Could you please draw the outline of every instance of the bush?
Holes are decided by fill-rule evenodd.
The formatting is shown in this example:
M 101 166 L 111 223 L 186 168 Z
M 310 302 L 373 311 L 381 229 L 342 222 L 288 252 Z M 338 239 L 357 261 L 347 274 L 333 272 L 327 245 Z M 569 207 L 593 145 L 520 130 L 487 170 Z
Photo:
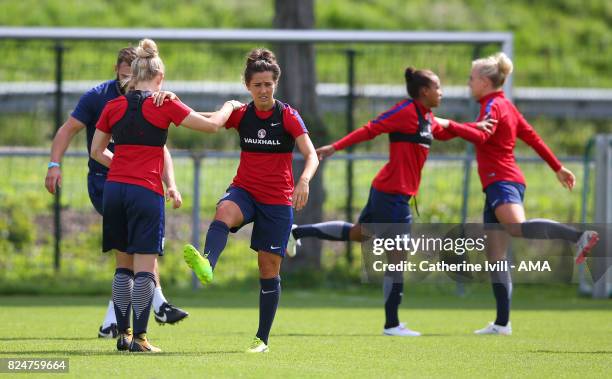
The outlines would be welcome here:
M 0 238 L 11 244 L 14 250 L 21 251 L 35 241 L 36 229 L 33 219 L 33 215 L 31 212 L 31 208 L 23 206 L 24 202 L 23 199 L 18 200 L 5 195 L 0 197 L 0 226 Z M 0 245 L 0 248 L 8 247 L 4 244 L 5 246 Z M 25 203 L 27 204 L 27 198 Z

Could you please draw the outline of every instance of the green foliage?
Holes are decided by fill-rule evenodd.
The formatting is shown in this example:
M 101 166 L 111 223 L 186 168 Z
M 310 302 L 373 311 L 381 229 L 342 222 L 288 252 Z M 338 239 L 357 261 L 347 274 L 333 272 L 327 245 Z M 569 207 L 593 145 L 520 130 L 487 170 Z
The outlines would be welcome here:
M 0 250 L 7 252 L 13 250 L 20 252 L 34 241 L 36 237 L 36 227 L 33 221 L 33 215 L 32 208 L 23 205 L 28 203 L 28 198 L 22 198 L 15 196 L 9 196 L 8 194 L 0 192 L 0 233 L 1 239 L 6 243 L 0 243 Z
M 337 0 L 325 2 L 318 2 L 316 7 L 317 27 L 335 29 L 436 30 L 469 31 L 509 31 L 515 34 L 515 86 L 554 86 L 603 87 L 612 85 L 609 77 L 612 34 L 610 26 L 612 18 L 612 4 L 604 0 L 583 1 L 569 0 L 532 1 L 522 0 L 509 2 L 474 0 L 424 0 L 407 2 L 400 0 L 373 1 L 369 0 Z
M 38 112 L 35 108 L 32 113 L 24 114 L 3 115 L 0 119 L 0 145 L 5 146 L 41 146 L 47 143 L 52 138 L 52 122 L 49 117 L 45 112 Z
M 580 1 L 568 0 L 493 2 L 481 0 L 421 0 L 408 2 L 401 0 L 334 0 L 315 2 L 316 27 L 320 29 L 495 31 L 509 31 L 515 33 L 515 86 L 530 86 L 611 87 L 612 82 L 610 75 L 612 36 L 612 4 L 605 0 Z M 3 2 L 0 25 L 17 26 L 195 28 L 271 28 L 274 9 L 272 0 L 245 1 L 235 0 L 183 1 L 178 3 L 165 1 L 129 2 L 117 0 L 68 1 L 58 0 L 24 0 Z M 210 58 L 210 49 L 222 58 L 220 45 L 172 43 L 161 43 L 161 51 L 173 76 L 189 79 L 201 79 L 205 68 L 214 67 L 218 70 L 236 65 L 251 45 L 244 45 L 240 58 L 222 59 Z M 43 62 L 52 62 L 52 43 L 38 43 L 42 48 L 34 49 L 26 55 L 16 54 L 14 48 L 26 48 L 31 42 L 9 42 L 3 49 L 3 67 L 0 71 L 0 80 L 24 80 L 28 72 L 39 72 L 46 80 L 52 76 L 53 67 Z M 470 47 L 440 46 L 443 53 L 431 55 L 418 63 L 422 66 L 438 66 L 450 68 L 450 82 L 463 83 L 469 67 Z M 114 54 L 102 53 L 109 46 L 109 52 L 116 51 L 117 42 L 107 44 L 101 49 L 99 44 L 80 42 L 71 46 L 90 46 L 89 53 L 75 47 L 67 58 L 83 62 L 98 70 L 96 78 L 112 67 Z M 394 72 L 397 56 L 402 58 L 401 68 L 414 60 L 414 55 L 397 51 L 385 55 L 386 72 Z M 329 67 L 338 66 L 337 57 L 329 57 L 319 62 L 319 77 L 326 81 Z M 237 68 L 211 77 L 236 81 L 239 73 Z M 416 47 L 402 46 L 404 52 L 431 47 L 421 45 Z M 86 70 L 79 73 L 81 79 L 89 77 Z M 455 54 L 460 51 L 467 51 L 459 60 Z M 345 74 L 336 70 L 335 80 Z M 397 75 L 390 74 L 391 82 L 397 81 Z M 97 53 L 91 50 L 91 46 L 97 46 Z

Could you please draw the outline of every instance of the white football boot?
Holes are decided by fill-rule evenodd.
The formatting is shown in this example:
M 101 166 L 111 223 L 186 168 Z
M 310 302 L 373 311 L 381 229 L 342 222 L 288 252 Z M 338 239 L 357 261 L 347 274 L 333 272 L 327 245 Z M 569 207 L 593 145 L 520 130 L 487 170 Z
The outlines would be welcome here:
M 508 326 L 503 326 L 494 324 L 494 322 L 490 322 L 485 328 L 474 331 L 475 334 L 482 335 L 511 335 L 512 333 L 511 323 L 509 321 L 507 325 Z
M 404 323 L 401 323 L 397 326 L 392 328 L 388 328 L 383 330 L 383 335 L 390 336 L 413 337 L 421 336 L 421 333 L 417 331 L 412 330 L 406 327 Z

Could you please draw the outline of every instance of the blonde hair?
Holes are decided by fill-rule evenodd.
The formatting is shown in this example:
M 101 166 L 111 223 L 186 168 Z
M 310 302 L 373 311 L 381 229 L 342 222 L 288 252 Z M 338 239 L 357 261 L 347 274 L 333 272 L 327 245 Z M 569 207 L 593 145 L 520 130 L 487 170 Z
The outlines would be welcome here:
M 509 57 L 504 52 L 500 52 L 493 55 L 475 60 L 472 63 L 472 68 L 476 68 L 479 74 L 491 80 L 493 87 L 498 88 L 502 86 L 507 78 L 513 71 L 513 64 Z
M 140 82 L 153 80 L 152 79 L 160 73 L 164 73 L 165 69 L 163 62 L 159 56 L 156 44 L 152 39 L 142 39 L 136 49 L 136 57 L 131 64 L 132 78 L 131 85 L 134 86 Z

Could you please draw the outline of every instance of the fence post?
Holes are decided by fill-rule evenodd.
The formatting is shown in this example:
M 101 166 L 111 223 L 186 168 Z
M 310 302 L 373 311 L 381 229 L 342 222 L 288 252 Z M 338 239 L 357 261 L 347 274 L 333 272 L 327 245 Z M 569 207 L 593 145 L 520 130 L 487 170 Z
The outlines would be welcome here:
M 354 102 L 355 94 L 354 90 L 355 82 L 355 69 L 354 64 L 356 52 L 353 48 L 346 50 L 347 62 L 347 87 L 346 130 L 347 135 L 353 131 L 354 119 Z M 348 222 L 353 222 L 353 209 L 352 209 L 354 193 L 353 192 L 354 173 L 353 160 L 349 157 L 346 162 L 347 176 L 346 178 L 347 182 L 346 218 Z M 349 265 L 353 263 L 352 244 L 350 240 L 346 243 L 346 258 Z M 347 147 L 347 153 L 351 154 L 353 150 L 353 146 Z
M 62 113 L 62 94 L 63 90 L 62 86 L 63 80 L 63 57 L 64 47 L 61 41 L 57 41 L 54 48 L 56 61 L 56 76 L 55 74 L 56 84 L 54 100 L 55 104 L 55 132 L 56 134 L 63 120 Z M 54 268 L 56 272 L 59 272 L 61 263 L 61 246 L 60 248 L 62 231 L 61 226 L 61 190 L 59 186 L 56 186 L 56 192 L 54 198 Z
M 467 220 L 468 207 L 469 195 L 469 187 L 470 183 L 472 160 L 473 162 L 474 149 L 472 144 L 468 143 L 466 148 L 464 164 L 463 187 L 462 199 L 461 220 L 462 223 L 465 224 Z M 472 60 L 478 59 L 481 54 L 483 46 L 479 44 L 474 47 L 472 54 Z M 475 101 L 470 101 L 469 106 L 471 113 L 474 113 L 478 118 L 478 110 L 477 105 Z
M 471 172 L 471 168 L 473 159 L 473 147 L 471 143 L 468 143 L 465 153 L 462 186 L 463 190 L 462 195 L 461 223 L 464 224 L 467 222 L 468 207 L 469 195 Z
M 469 198 L 469 194 L 471 174 L 471 170 L 474 153 L 474 149 L 472 144 L 468 143 L 465 153 L 462 183 L 462 198 L 461 219 L 461 223 L 464 224 L 467 222 Z M 457 280 L 456 285 L 456 292 L 458 296 L 465 296 L 465 287 L 463 282 Z M 473 61 L 481 55 L 482 45 L 476 45 L 474 48 L 472 57 Z M 478 115 L 475 101 L 470 101 L 469 106 L 470 110 L 477 115 Z
M 194 170 L 193 175 L 193 194 L 192 217 L 192 235 L 191 242 L 194 247 L 199 250 L 200 248 L 200 181 L 201 161 L 204 155 L 202 152 L 192 152 L 193 166 Z M 195 289 L 201 288 L 201 284 L 195 273 L 192 272 L 192 288 Z
M 591 270 L 600 272 L 594 274 L 592 294 L 593 298 L 609 298 L 611 294 L 612 272 L 610 268 L 612 265 L 612 229 L 610 226 L 612 222 L 612 176 L 612 134 L 598 134 L 595 139 L 595 146 L 596 150 L 595 161 L 596 178 L 595 189 L 595 209 L 594 220 L 596 224 L 602 226 L 600 234 L 600 241 L 591 254 L 597 263 L 590 267 Z
M 581 223 L 584 224 L 587 222 L 588 208 L 588 196 L 590 189 L 590 184 L 591 154 L 595 141 L 592 137 L 587 143 L 583 157 L 583 167 L 584 179 L 582 195 L 581 214 Z M 578 292 L 584 295 L 592 293 L 592 286 L 586 281 L 585 265 L 583 263 L 578 266 L 579 283 Z

